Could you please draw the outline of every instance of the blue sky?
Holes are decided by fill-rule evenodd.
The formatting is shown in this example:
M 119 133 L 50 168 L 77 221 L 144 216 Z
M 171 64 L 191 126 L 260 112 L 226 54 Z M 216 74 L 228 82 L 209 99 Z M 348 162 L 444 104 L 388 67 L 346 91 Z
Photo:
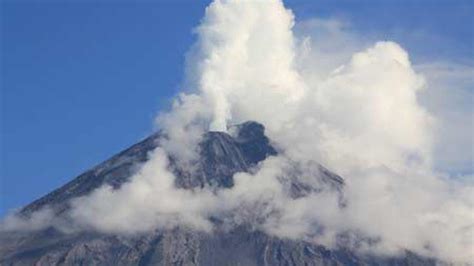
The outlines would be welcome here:
M 126 1 L 68 1 L 61 3 L 54 1 L 3 1 L 1 5 L 1 113 L 0 216 L 10 209 L 22 206 L 58 187 L 84 171 L 146 136 L 153 130 L 152 121 L 157 112 L 168 107 L 169 99 L 178 91 L 183 75 L 184 55 L 193 42 L 192 28 L 198 24 L 209 1 Z M 295 0 L 286 2 L 287 7 L 292 8 L 298 21 L 317 16 L 325 18 L 334 17 L 349 21 L 354 31 L 365 34 L 399 42 L 410 52 L 415 62 L 448 60 L 470 65 L 474 56 L 473 41 L 473 23 L 474 1 L 347 1 L 311 1 Z

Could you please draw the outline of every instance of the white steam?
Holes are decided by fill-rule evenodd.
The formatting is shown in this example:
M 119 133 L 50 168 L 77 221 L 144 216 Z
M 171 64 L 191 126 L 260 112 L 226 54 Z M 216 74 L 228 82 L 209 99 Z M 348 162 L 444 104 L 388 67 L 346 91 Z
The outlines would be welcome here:
M 263 118 L 272 116 L 277 108 L 281 113 L 286 112 L 303 96 L 304 84 L 294 68 L 294 40 L 292 32 L 294 22 L 292 12 L 284 8 L 279 1 L 215 1 L 206 10 L 206 14 L 201 25 L 197 28 L 198 38 L 194 53 L 190 59 L 190 74 L 194 84 L 211 107 L 213 112 L 210 129 L 217 131 L 226 131 L 227 124 L 231 121 L 241 121 L 250 116 L 257 120 L 261 117 L 254 117 L 257 112 Z M 275 123 L 285 123 L 286 116 L 280 115 L 274 117 Z M 273 103 L 279 103 L 269 108 Z M 248 110 L 251 105 L 253 110 Z
M 429 90 L 424 77 L 415 71 L 406 51 L 394 42 L 378 42 L 366 48 L 352 36 L 341 34 L 341 24 L 336 21 L 311 20 L 300 27 L 316 29 L 320 34 L 296 37 L 293 33 L 294 16 L 279 0 L 257 1 L 217 0 L 206 9 L 206 15 L 197 30 L 198 40 L 188 59 L 188 79 L 195 94 L 181 94 L 170 112 L 158 116 L 159 126 L 167 136 L 129 183 L 116 190 L 106 186 L 98 189 L 90 195 L 74 200 L 70 216 L 80 226 L 113 233 L 137 233 L 183 225 L 210 232 L 214 229 L 209 217 L 220 217 L 230 224 L 251 223 L 255 228 L 276 236 L 313 241 L 334 248 L 341 233 L 366 237 L 376 241 L 358 244 L 358 250 L 392 255 L 407 250 L 457 263 L 474 262 L 473 228 L 474 192 L 472 185 L 450 180 L 433 170 L 435 129 L 443 126 L 418 102 L 423 90 Z M 234 176 L 234 188 L 213 192 L 208 189 L 184 190 L 175 187 L 173 174 L 169 171 L 167 155 L 172 155 L 189 168 L 196 157 L 197 144 L 205 130 L 227 131 L 228 125 L 248 120 L 255 120 L 265 125 L 267 135 L 284 153 L 263 161 L 253 174 L 239 173 Z M 345 178 L 343 193 L 347 203 L 345 208 L 339 207 L 338 194 L 328 189 L 296 199 L 289 196 L 285 182 L 291 162 L 307 163 L 317 161 Z M 312 172 L 304 170 L 300 178 L 308 178 Z M 359 51 L 353 54 L 351 48 Z

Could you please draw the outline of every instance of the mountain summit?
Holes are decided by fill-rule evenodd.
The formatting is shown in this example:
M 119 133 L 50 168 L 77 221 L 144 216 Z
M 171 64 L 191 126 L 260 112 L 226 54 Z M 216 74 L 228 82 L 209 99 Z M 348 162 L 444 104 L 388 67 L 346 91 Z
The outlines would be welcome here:
M 302 240 L 298 241 L 270 236 L 248 225 L 243 224 L 231 228 L 218 225 L 223 222 L 217 218 L 212 221 L 217 225 L 213 232 L 202 232 L 183 227 L 177 227 L 167 230 L 156 230 L 147 234 L 140 234 L 129 236 L 108 234 L 90 230 L 68 233 L 49 227 L 26 232 L 20 231 L 0 232 L 0 265 L 6 265 L 406 265 L 435 264 L 432 260 L 421 258 L 409 252 L 399 258 L 384 258 L 366 255 L 360 255 L 342 246 L 333 250 Z M 222 132 L 209 132 L 204 135 L 199 145 L 199 157 L 192 171 L 182 168 L 173 158 L 169 158 L 171 171 L 176 175 L 175 186 L 183 189 L 210 188 L 215 191 L 234 187 L 234 174 L 241 172 L 250 172 L 268 157 L 277 155 L 277 150 L 265 135 L 263 125 L 255 122 L 247 122 L 233 127 L 230 134 Z M 159 146 L 162 134 L 156 133 L 80 175 L 67 184 L 24 207 L 18 214 L 23 217 L 29 217 L 37 211 L 47 207 L 58 217 L 69 211 L 71 200 L 88 194 L 105 184 L 117 189 L 129 180 L 137 170 L 137 166 L 147 161 L 148 154 Z M 318 170 L 316 178 L 341 194 L 341 205 L 344 205 L 343 195 L 344 182 L 342 178 L 316 163 L 314 165 Z M 317 191 L 319 187 L 290 178 L 287 185 L 292 197 L 299 197 L 310 191 Z M 295 165 L 295 173 L 299 166 Z

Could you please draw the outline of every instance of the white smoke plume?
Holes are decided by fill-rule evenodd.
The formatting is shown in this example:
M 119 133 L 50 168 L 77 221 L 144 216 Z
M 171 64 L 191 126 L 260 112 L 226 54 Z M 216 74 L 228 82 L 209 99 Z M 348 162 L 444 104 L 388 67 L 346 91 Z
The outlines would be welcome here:
M 197 29 L 198 39 L 194 53 L 190 59 L 189 71 L 194 85 L 212 108 L 212 118 L 210 129 L 218 131 L 226 131 L 228 122 L 242 121 L 251 116 L 258 121 L 273 115 L 276 108 L 279 115 L 274 117 L 272 124 L 283 124 L 290 114 L 282 115 L 289 112 L 303 95 L 304 91 L 304 84 L 299 75 L 294 68 L 295 46 L 294 38 L 291 30 L 294 23 L 293 16 L 290 11 L 283 8 L 281 3 L 277 1 L 215 1 L 206 10 L 206 14 L 201 24 Z M 270 109 L 261 107 L 257 113 L 256 106 L 269 106 L 274 103 L 279 103 Z M 260 117 L 254 117 L 258 112 Z
M 222 216 L 231 224 L 250 222 L 258 229 L 280 237 L 308 240 L 334 248 L 341 233 L 350 233 L 377 240 L 364 244 L 358 243 L 358 250 L 385 255 L 395 255 L 406 250 L 456 263 L 474 262 L 474 190 L 473 185 L 450 179 L 435 170 L 433 154 L 437 128 L 444 126 L 420 102 L 420 95 L 430 88 L 430 82 L 414 68 L 406 51 L 396 43 L 388 41 L 378 42 L 368 46 L 353 36 L 341 34 L 341 24 L 333 20 L 311 20 L 299 26 L 316 28 L 320 34 L 309 36 L 294 34 L 294 15 L 278 0 L 253 1 L 217 0 L 206 9 L 205 16 L 197 30 L 198 39 L 188 58 L 188 82 L 192 93 L 180 95 L 170 111 L 157 117 L 159 126 L 167 136 L 129 183 L 116 190 L 105 186 L 84 197 L 74 200 L 70 218 L 82 227 L 113 233 L 131 234 L 171 228 L 181 225 L 208 232 L 214 230 L 209 216 Z M 227 132 L 229 125 L 255 119 L 266 126 L 266 134 L 283 152 L 261 163 L 255 173 L 239 173 L 234 176 L 235 185 L 230 189 L 213 192 L 207 188 L 191 190 L 176 188 L 173 182 L 175 177 L 168 169 L 168 154 L 187 164 L 197 157 L 196 148 L 203 133 L 208 130 Z M 340 174 L 345 179 L 344 194 L 346 206 L 341 209 L 337 193 L 327 190 L 296 199 L 289 196 L 283 181 L 291 162 L 307 163 L 316 161 Z M 311 175 L 305 171 L 301 178 Z

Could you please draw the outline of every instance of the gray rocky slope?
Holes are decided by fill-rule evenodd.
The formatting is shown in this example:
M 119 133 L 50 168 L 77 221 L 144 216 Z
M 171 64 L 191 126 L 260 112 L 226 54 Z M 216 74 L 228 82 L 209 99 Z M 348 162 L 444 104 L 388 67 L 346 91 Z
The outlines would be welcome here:
M 246 225 L 230 228 L 218 228 L 212 233 L 199 232 L 180 227 L 165 231 L 156 231 L 145 235 L 127 236 L 105 234 L 93 231 L 86 231 L 71 233 L 63 233 L 52 227 L 31 232 L 0 232 L 0 265 L 435 265 L 435 260 L 423 258 L 409 252 L 403 256 L 395 258 L 384 258 L 357 254 L 344 247 L 332 250 L 303 241 L 296 241 L 269 236 Z M 206 186 L 218 189 L 233 186 L 233 174 L 239 172 L 248 172 L 266 157 L 278 154 L 264 134 L 264 126 L 254 122 L 248 122 L 237 126 L 235 137 L 221 132 L 207 132 L 200 145 L 200 158 L 194 171 L 190 173 L 181 169 L 171 159 L 171 167 L 177 176 L 176 186 L 189 189 Z M 64 214 L 69 208 L 69 200 L 87 194 L 104 184 L 109 184 L 116 188 L 120 187 L 137 169 L 137 165 L 146 161 L 148 153 L 158 145 L 160 134 L 155 134 L 77 177 L 67 184 L 26 206 L 20 211 L 20 215 L 27 217 L 46 206 L 53 209 L 56 215 Z M 317 164 L 319 170 L 317 178 L 339 192 L 343 190 L 344 183 L 342 178 Z M 292 196 L 298 197 L 310 190 L 317 189 L 301 182 L 291 181 L 289 185 Z

